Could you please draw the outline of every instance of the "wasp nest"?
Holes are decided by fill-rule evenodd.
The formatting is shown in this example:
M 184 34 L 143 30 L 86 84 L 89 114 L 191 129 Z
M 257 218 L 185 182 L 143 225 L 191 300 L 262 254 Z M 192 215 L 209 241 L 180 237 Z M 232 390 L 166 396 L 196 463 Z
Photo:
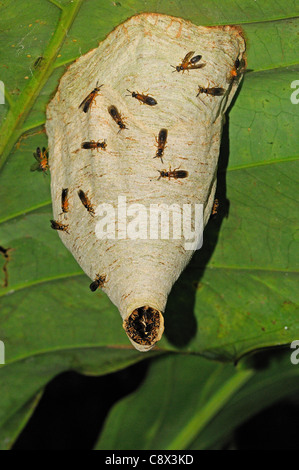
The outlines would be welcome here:
M 245 67 L 245 43 L 239 28 L 231 27 L 200 27 L 182 19 L 158 14 L 141 14 L 130 19 L 115 29 L 100 45 L 83 56 L 70 66 L 61 80 L 57 93 L 48 106 L 46 128 L 49 140 L 49 160 L 53 209 L 52 227 L 58 230 L 63 242 L 92 281 L 90 287 L 92 291 L 102 288 L 117 307 L 123 319 L 123 325 L 132 344 L 140 351 L 148 351 L 161 337 L 164 329 L 163 312 L 172 286 L 189 261 L 197 245 L 189 241 L 185 231 L 168 230 L 162 210 L 172 209 L 169 221 L 178 221 L 183 208 L 203 207 L 201 225 L 194 222 L 191 212 L 186 209 L 184 224 L 189 223 L 198 244 L 198 234 L 208 221 L 213 206 L 220 141 L 224 114 L 236 91 Z

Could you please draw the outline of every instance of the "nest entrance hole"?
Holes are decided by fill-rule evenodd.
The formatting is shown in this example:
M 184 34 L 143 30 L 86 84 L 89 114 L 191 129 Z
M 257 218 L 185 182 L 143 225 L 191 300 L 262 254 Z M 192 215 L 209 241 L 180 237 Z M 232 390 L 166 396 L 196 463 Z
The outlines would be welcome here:
M 159 311 L 149 306 L 141 306 L 143 307 L 136 308 L 131 314 L 124 322 L 124 328 L 126 332 L 131 339 L 138 344 L 143 345 L 151 345 L 155 343 L 158 336 L 160 325 L 161 319 L 161 315 Z

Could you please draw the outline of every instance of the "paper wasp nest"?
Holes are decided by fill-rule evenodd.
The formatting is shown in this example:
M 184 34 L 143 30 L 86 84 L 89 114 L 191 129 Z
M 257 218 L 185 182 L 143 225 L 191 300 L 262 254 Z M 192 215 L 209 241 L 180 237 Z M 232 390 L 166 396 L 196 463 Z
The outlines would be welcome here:
M 174 283 L 192 256 L 194 249 L 187 248 L 185 236 L 160 235 L 162 218 L 156 219 L 156 226 L 149 226 L 148 214 L 158 211 L 161 203 L 174 208 L 173 217 L 185 206 L 203 204 L 203 226 L 207 223 L 213 206 L 223 116 L 235 93 L 245 67 L 245 43 L 239 28 L 231 27 L 200 27 L 182 19 L 158 14 L 141 14 L 130 19 L 110 33 L 102 43 L 72 64 L 62 78 L 57 93 L 48 107 L 46 128 L 49 140 L 49 160 L 53 208 L 52 227 L 57 229 L 63 242 L 92 281 L 91 289 L 102 288 L 119 310 L 127 336 L 139 351 L 149 350 L 161 337 L 164 329 L 163 314 L 169 293 Z

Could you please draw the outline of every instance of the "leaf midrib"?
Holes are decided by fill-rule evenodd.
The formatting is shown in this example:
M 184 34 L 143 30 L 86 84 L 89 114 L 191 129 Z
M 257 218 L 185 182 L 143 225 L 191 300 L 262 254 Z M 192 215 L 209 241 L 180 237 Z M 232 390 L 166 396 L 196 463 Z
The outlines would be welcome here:
M 62 13 L 54 33 L 50 42 L 46 48 L 44 55 L 47 60 L 45 66 L 35 73 L 30 80 L 25 88 L 19 96 L 17 100 L 13 102 L 1 126 L 0 131 L 2 135 L 2 139 L 0 142 L 0 171 L 11 152 L 17 140 L 22 134 L 22 126 L 28 116 L 31 109 L 39 94 L 51 75 L 53 70 L 53 65 L 56 59 L 57 55 L 63 44 L 66 36 L 71 26 L 77 15 L 84 0 L 77 0 L 62 7 L 54 1 L 48 0 L 60 8 Z
M 195 439 L 199 432 L 203 430 L 209 422 L 225 405 L 234 394 L 251 379 L 255 372 L 254 370 L 240 370 L 223 384 L 211 397 L 204 406 L 195 411 L 193 416 L 170 443 L 166 448 L 168 450 L 179 450 L 188 449 L 191 444 Z
M 227 404 L 230 398 L 235 400 L 235 396 L 237 396 L 236 404 L 240 400 L 245 401 L 244 395 L 241 399 L 237 394 L 246 384 L 258 374 L 258 371 L 253 369 L 249 369 L 247 370 L 237 370 L 235 375 L 229 379 L 225 381 L 221 388 L 214 392 L 209 400 L 199 410 L 195 410 L 194 416 L 187 422 L 176 437 L 168 446 L 169 449 L 178 449 L 178 446 L 183 445 L 184 450 L 190 448 L 195 439 L 198 439 L 201 433 L 215 417 Z M 269 377 L 262 383 L 262 389 L 270 389 L 270 387 L 275 387 L 275 383 L 281 383 L 289 378 L 298 376 L 298 374 L 295 367 L 284 372 L 283 370 L 279 376 Z M 251 393 L 253 392 L 248 387 L 244 389 Z M 223 391 L 226 393 L 221 397 Z M 232 387 L 231 391 L 228 387 Z M 187 443 L 189 447 L 185 447 Z

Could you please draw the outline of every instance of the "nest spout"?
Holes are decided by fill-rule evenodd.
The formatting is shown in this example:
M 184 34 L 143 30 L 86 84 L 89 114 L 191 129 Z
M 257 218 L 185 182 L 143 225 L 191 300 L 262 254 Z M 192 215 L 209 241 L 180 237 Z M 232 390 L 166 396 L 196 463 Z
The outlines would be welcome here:
M 162 313 L 158 310 L 148 305 L 144 305 L 134 309 L 124 320 L 123 325 L 128 337 L 133 345 L 138 351 L 145 352 L 153 348 L 157 341 L 161 339 L 164 329 L 164 319 Z

